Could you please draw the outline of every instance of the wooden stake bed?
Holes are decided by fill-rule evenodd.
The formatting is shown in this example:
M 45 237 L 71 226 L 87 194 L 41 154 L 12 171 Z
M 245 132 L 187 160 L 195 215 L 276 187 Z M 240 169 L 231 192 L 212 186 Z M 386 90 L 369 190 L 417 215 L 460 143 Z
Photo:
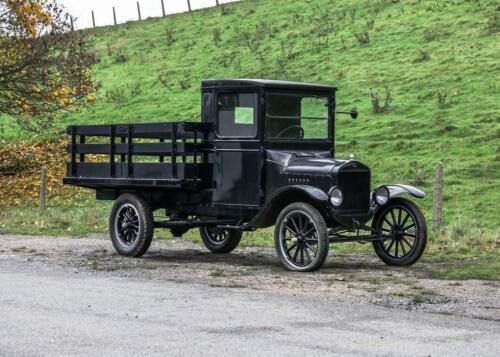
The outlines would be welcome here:
M 71 138 L 71 142 L 68 146 L 68 151 L 71 155 L 71 161 L 67 166 L 67 175 L 64 179 L 65 184 L 94 188 L 159 187 L 183 187 L 196 189 L 207 166 L 204 162 L 204 153 L 207 149 L 207 145 L 200 142 L 209 130 L 209 124 L 186 122 L 165 123 L 101 125 L 79 126 L 70 126 L 67 131 Z

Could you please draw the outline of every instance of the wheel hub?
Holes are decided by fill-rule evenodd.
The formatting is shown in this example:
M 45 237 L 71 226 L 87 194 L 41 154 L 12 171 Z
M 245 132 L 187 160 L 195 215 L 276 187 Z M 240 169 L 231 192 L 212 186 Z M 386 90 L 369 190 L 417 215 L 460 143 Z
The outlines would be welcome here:
M 396 225 L 392 228 L 392 232 L 391 232 L 394 237 L 399 240 L 403 239 L 403 236 L 405 232 L 404 228 L 398 225 Z

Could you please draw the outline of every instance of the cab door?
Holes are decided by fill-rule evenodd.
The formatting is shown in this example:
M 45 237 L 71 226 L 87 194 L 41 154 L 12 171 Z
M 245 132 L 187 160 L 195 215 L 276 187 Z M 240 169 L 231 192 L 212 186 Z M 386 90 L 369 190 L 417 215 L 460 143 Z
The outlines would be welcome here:
M 213 203 L 222 206 L 259 207 L 261 160 L 260 143 L 258 139 L 258 130 L 259 96 L 257 91 L 253 92 L 218 91 L 216 95 L 214 153 L 215 151 L 214 170 L 215 188 L 213 192 Z

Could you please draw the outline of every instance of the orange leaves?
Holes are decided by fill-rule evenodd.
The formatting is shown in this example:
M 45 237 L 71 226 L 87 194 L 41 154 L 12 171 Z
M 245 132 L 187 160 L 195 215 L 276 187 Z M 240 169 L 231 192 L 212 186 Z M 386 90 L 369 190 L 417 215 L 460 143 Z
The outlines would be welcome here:
M 50 26 L 52 22 L 52 17 L 50 13 L 44 9 L 43 4 L 46 2 L 38 1 L 20 1 L 12 0 L 7 3 L 16 15 L 17 19 L 17 24 L 23 28 L 26 35 L 33 38 L 37 36 L 40 28 L 46 26 Z
M 57 113 L 62 110 L 78 108 L 78 106 L 91 104 L 87 97 L 95 92 L 91 77 L 91 67 L 95 62 L 95 58 L 86 40 L 86 33 L 71 31 L 70 15 L 54 0 L 0 0 L 0 53 L 0 75 L 2 82 L 0 89 L 0 113 L 7 115 L 7 120 L 15 120 L 22 130 L 35 131 L 49 127 Z
M 39 190 L 40 170 L 41 166 L 47 166 L 48 188 L 49 205 L 63 204 L 88 198 L 92 192 L 62 185 L 62 179 L 65 173 L 68 156 L 66 152 L 67 140 L 60 140 L 30 144 L 23 142 L 16 144 L 8 144 L 0 146 L 0 207 L 14 205 L 36 205 L 38 201 Z

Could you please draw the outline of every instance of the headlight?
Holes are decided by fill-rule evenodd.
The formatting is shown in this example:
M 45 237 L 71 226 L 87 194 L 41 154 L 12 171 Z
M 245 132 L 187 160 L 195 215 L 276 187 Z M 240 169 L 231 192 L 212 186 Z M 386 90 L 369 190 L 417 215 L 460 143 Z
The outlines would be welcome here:
M 330 201 L 333 206 L 337 207 L 341 205 L 343 201 L 343 195 L 341 190 L 339 187 L 335 187 L 331 189 L 329 195 L 330 197 Z
M 388 202 L 389 198 L 390 195 L 389 190 L 386 186 L 379 186 L 374 193 L 374 200 L 377 204 L 381 205 L 385 205 Z

